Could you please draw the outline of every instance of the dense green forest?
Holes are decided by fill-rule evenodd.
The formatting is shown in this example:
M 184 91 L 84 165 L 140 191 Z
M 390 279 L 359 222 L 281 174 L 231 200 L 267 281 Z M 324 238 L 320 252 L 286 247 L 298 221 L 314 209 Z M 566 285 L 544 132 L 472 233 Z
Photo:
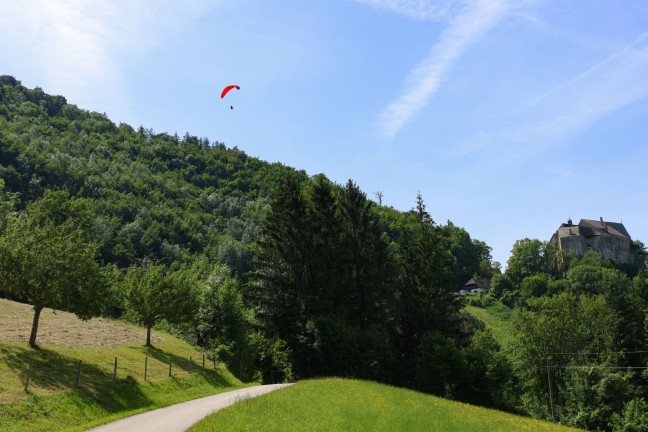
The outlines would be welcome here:
M 339 376 L 369 379 L 595 430 L 648 430 L 648 354 L 646 350 L 648 295 L 645 247 L 635 241 L 633 262 L 620 267 L 592 253 L 581 258 L 557 251 L 542 241 L 525 239 L 515 243 L 505 274 L 492 260 L 489 247 L 449 221 L 439 226 L 428 213 L 422 196 L 412 197 L 413 210 L 402 212 L 373 202 L 352 180 L 340 186 L 320 174 L 312 176 L 278 163 L 271 164 L 246 155 L 243 151 L 186 134 L 182 137 L 112 122 L 104 115 L 83 110 L 37 88 L 27 89 L 11 76 L 1 76 L 0 89 L 0 295 L 33 303 L 36 320 L 30 343 L 36 345 L 39 309 L 48 307 L 72 311 L 84 319 L 101 314 L 163 327 L 178 333 L 226 362 L 241 379 L 273 382 L 320 376 Z M 471 300 L 477 304 L 501 301 L 514 309 L 514 333 L 510 347 L 502 349 L 484 324 L 463 310 L 465 299 L 455 293 L 471 277 L 491 279 L 492 294 Z
M 580 257 L 536 239 L 524 238 L 514 244 L 505 274 L 493 275 L 490 295 L 514 307 L 513 342 L 508 356 L 514 368 L 513 372 L 517 381 L 518 403 L 527 413 L 591 430 L 648 431 L 648 275 L 646 271 L 646 249 L 640 241 L 632 242 L 633 260 L 619 266 L 592 250 Z

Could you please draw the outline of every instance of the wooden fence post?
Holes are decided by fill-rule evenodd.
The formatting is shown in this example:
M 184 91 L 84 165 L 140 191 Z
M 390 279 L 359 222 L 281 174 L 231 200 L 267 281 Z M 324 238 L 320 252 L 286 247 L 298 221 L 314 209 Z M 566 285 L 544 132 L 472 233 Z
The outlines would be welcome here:
M 116 383 L 117 367 L 118 363 L 117 361 L 117 357 L 115 357 L 114 363 L 114 367 L 112 383 L 114 384 Z
M 77 370 L 76 383 L 76 387 L 79 387 L 80 383 L 80 378 L 82 365 L 82 361 L 80 359 L 79 361 Z
M 550 405 L 552 418 L 552 422 L 554 423 L 556 422 L 555 417 L 554 404 L 552 391 L 552 387 L 550 375 L 549 360 L 547 359 L 546 369 L 547 373 L 548 386 L 549 392 Z
M 28 372 L 27 374 L 25 386 L 24 389 L 26 393 L 28 390 L 29 383 L 33 365 L 33 361 L 32 360 L 29 364 Z

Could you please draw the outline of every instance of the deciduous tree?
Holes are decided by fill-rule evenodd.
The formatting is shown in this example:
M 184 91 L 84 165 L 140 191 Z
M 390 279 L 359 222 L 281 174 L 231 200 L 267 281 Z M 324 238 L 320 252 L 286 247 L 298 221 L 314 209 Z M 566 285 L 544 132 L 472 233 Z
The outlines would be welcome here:
M 11 218 L 4 234 L 0 239 L 0 277 L 3 287 L 19 297 L 27 300 L 33 305 L 34 317 L 29 344 L 35 347 L 40 315 L 43 308 L 48 307 L 72 312 L 82 319 L 88 319 L 99 314 L 107 300 L 109 284 L 108 273 L 103 270 L 96 261 L 99 249 L 97 244 L 89 240 L 87 234 L 74 219 L 56 218 L 49 217 L 36 209 L 44 202 L 36 202 L 39 204 L 29 208 L 27 212 Z
M 134 312 L 142 321 L 147 328 L 146 346 L 151 346 L 151 327 L 160 320 L 164 319 L 171 323 L 182 323 L 188 321 L 197 314 L 199 304 L 197 292 L 198 284 L 189 268 L 185 267 L 175 271 L 171 271 L 162 265 L 149 264 L 140 267 L 134 266 L 128 269 L 123 281 L 123 286 L 127 308 Z
M 547 270 L 547 263 L 544 254 L 545 244 L 539 240 L 535 239 L 524 238 L 516 241 L 511 252 L 511 256 L 508 261 L 506 273 L 512 280 L 518 286 L 525 277 L 540 273 L 545 273 Z

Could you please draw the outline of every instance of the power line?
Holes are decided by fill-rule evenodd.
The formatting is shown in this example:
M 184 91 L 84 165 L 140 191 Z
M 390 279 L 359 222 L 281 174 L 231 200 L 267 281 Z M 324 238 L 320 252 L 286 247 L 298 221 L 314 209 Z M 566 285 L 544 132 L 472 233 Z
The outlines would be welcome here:
M 637 350 L 639 351 L 595 352 L 560 352 L 544 353 L 546 364 L 542 367 L 536 367 L 537 370 L 546 369 L 547 375 L 547 382 L 549 399 L 552 417 L 552 421 L 555 422 L 555 416 L 552 383 L 550 371 L 552 370 L 569 369 L 591 369 L 624 370 L 644 370 L 648 369 L 648 366 L 615 366 L 593 365 L 567 365 L 559 364 L 549 365 L 549 356 L 568 356 L 591 355 L 614 355 L 637 354 L 647 354 L 648 351 L 644 350 Z
M 548 393 L 552 417 L 552 421 L 555 422 L 555 413 L 553 393 L 550 370 L 571 369 L 594 369 L 621 370 L 644 370 L 648 369 L 648 366 L 614 366 L 592 365 L 549 365 L 548 363 L 543 367 L 538 367 L 535 369 L 546 369 L 547 375 L 547 382 L 549 394 Z
M 543 366 L 534 368 L 539 370 L 549 369 L 555 370 L 562 369 L 568 369 L 572 368 L 577 369 L 593 369 L 591 368 L 608 369 L 620 370 L 627 369 L 648 369 L 648 366 L 614 366 L 592 365 L 547 365 Z
M 641 351 L 628 351 L 606 352 L 564 352 L 544 353 L 545 356 L 552 355 L 599 355 L 622 354 L 631 354 L 648 353 L 648 351 L 643 350 Z
M 613 366 L 591 365 L 549 365 L 548 367 L 551 369 L 559 369 L 578 368 L 585 369 L 589 368 L 612 369 L 648 369 L 648 366 Z M 545 369 L 544 368 L 537 368 L 539 369 Z

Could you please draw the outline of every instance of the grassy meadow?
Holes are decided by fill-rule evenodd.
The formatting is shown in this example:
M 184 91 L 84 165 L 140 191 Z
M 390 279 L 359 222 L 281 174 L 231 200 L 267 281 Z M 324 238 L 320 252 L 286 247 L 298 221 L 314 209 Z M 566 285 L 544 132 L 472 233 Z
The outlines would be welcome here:
M 465 307 L 468 312 L 483 322 L 493 333 L 493 335 L 498 342 L 504 347 L 508 346 L 511 340 L 512 330 L 512 311 L 510 308 L 498 301 L 496 301 L 492 304 L 484 308 L 469 305 Z
M 341 379 L 306 380 L 283 389 L 252 399 L 243 401 L 233 406 L 213 414 L 193 427 L 189 432 L 236 431 L 332 431 L 382 432 L 405 431 L 446 432 L 450 431 L 473 432 L 520 431 L 539 432 L 565 432 L 578 430 L 550 423 L 456 402 L 407 390 L 370 382 Z
M 23 431 L 80 430 L 139 412 L 225 391 L 244 386 L 222 364 L 213 369 L 213 363 L 208 362 L 202 370 L 202 354 L 186 343 L 168 334 L 154 332 L 152 338 L 153 347 L 145 347 L 145 329 L 106 319 L 93 319 L 83 323 L 71 314 L 47 309 L 43 311 L 37 341 L 39 346 L 34 349 L 27 345 L 32 315 L 31 306 L 0 299 L 0 431 Z M 23 391 L 30 363 L 33 363 L 28 392 Z M 118 360 L 117 380 L 113 385 L 113 372 L 115 356 Z M 79 360 L 82 364 L 79 388 L 75 387 Z M 172 376 L 169 377 L 169 357 L 172 361 Z M 144 382 L 145 360 L 147 364 L 147 376 Z M 189 369 L 189 357 L 193 363 Z

